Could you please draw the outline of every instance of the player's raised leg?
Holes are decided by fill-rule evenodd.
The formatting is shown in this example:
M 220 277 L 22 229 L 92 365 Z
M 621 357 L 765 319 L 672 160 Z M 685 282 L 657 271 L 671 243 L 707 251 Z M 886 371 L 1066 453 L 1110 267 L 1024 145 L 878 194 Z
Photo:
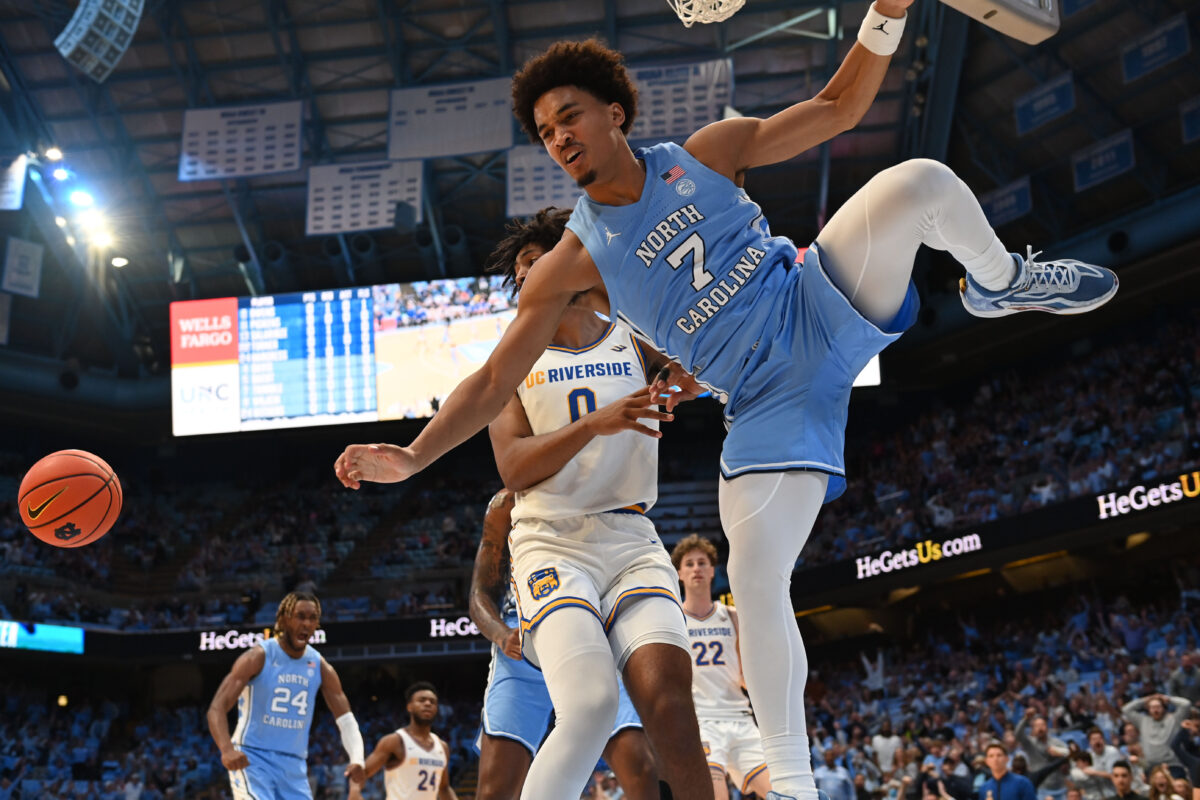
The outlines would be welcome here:
M 1010 253 L 997 238 L 973 192 L 946 165 L 927 159 L 912 159 L 878 173 L 840 208 L 816 239 L 823 267 L 854 307 L 869 320 L 882 328 L 891 322 L 904 303 L 915 254 L 921 244 L 949 253 L 967 269 L 961 288 L 963 304 L 975 316 L 1002 316 L 1029 309 L 1061 314 L 1080 314 L 1104 304 L 1116 294 L 1118 283 L 1114 272 L 1072 260 L 1038 261 L 1031 248 L 1022 256 Z

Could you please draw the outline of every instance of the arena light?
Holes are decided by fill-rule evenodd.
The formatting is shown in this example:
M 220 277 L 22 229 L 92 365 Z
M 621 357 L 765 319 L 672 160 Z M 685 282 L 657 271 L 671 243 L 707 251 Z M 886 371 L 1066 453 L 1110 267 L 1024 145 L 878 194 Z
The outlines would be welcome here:
M 111 265 L 116 268 L 122 268 L 128 265 L 129 261 L 127 258 L 118 256 L 111 259 Z
M 80 207 L 89 207 L 93 205 L 95 201 L 91 194 L 83 190 L 73 190 L 68 197 L 69 201 L 74 205 Z
M 114 241 L 111 233 L 106 230 L 101 230 L 94 232 L 91 236 L 91 242 L 98 247 L 103 248 L 107 248 L 112 246 Z
M 56 225 L 61 228 L 65 228 L 67 224 L 67 220 L 61 216 L 56 216 L 55 221 Z
M 59 181 L 66 181 L 70 176 L 69 171 L 63 167 L 59 167 L 54 169 L 52 174 L 55 179 Z
M 88 230 L 99 229 L 105 227 L 105 220 L 103 215 L 98 209 L 88 209 L 78 214 L 77 221 Z
M 67 707 L 69 703 L 68 695 L 63 694 L 58 696 L 57 701 L 57 705 L 60 707 Z
M 63 157 L 63 152 L 57 147 L 52 146 L 46 149 L 43 154 L 46 159 L 50 161 L 60 161 Z

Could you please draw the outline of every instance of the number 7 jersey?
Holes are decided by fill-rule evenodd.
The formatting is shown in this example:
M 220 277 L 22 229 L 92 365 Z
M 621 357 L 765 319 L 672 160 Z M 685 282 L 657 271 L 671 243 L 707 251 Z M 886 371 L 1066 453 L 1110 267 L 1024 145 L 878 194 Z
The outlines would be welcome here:
M 657 499 L 658 440 L 636 431 L 623 431 L 614 435 L 594 437 L 557 473 L 525 491 L 517 492 L 512 520 L 530 518 L 557 520 L 589 514 L 621 510 L 645 513 Z M 631 333 L 622 325 L 611 323 L 598 340 L 578 350 L 551 345 L 539 358 L 516 391 L 535 436 L 562 429 L 587 414 L 647 386 L 642 352 Z M 640 419 L 640 423 L 657 430 L 657 420 Z
M 798 253 L 790 239 L 772 236 L 760 209 L 742 189 L 692 157 L 684 148 L 669 142 L 635 151 L 647 170 L 640 199 L 631 205 L 611 206 L 581 197 L 567 225 L 582 241 L 603 279 L 610 301 L 610 316 L 630 326 L 716 392 L 734 395 L 740 376 L 757 343 L 781 325 L 784 280 Z

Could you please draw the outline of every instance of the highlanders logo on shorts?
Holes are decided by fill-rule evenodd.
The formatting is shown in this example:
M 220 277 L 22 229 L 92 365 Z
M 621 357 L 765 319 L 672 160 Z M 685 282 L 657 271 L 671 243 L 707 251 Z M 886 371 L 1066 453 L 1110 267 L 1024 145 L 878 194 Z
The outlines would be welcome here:
M 561 585 L 555 568 L 546 568 L 533 572 L 528 579 L 528 583 L 532 597 L 536 600 L 546 597 Z

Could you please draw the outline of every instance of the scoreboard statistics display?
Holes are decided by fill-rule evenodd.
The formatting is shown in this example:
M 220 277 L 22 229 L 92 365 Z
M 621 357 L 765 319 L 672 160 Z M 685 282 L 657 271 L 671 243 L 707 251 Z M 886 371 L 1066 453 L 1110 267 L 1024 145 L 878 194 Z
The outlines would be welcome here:
M 488 357 L 516 311 L 498 276 L 493 276 L 252 297 L 233 297 L 171 303 L 173 432 L 176 436 L 429 417 L 448 393 Z

